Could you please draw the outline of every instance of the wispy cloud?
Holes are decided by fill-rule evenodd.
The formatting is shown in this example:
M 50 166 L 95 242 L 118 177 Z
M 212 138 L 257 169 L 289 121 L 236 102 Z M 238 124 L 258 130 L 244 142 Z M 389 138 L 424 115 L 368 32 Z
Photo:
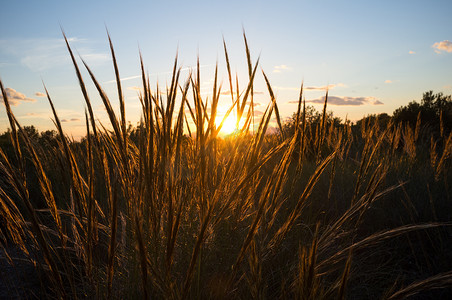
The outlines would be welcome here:
M 124 77 L 120 79 L 121 82 L 135 79 L 140 78 L 143 76 L 141 75 L 134 75 L 132 76 Z M 147 74 L 147 76 L 158 76 L 172 74 L 173 71 L 166 71 L 164 72 L 163 72 Z M 186 67 L 180 68 L 180 71 L 183 72 L 189 71 L 196 70 L 196 67 L 188 66 Z M 204 65 L 200 65 L 200 69 L 211 67 L 213 67 L 216 65 L 214 64 L 206 64 Z M 110 80 L 103 83 L 107 84 L 112 83 L 116 83 L 116 80 L 114 79 L 112 80 Z
M 137 78 L 141 78 L 141 75 L 133 75 L 135 76 L 130 76 L 121 78 L 120 80 L 121 82 L 126 81 L 132 80 Z M 107 81 L 105 82 L 106 84 L 109 83 L 116 83 L 116 82 L 115 78 L 114 80 Z
M 274 66 L 273 71 L 273 73 L 281 73 L 282 71 L 286 71 L 292 69 L 286 65 L 283 64 L 283 65 Z
M 131 86 L 126 88 L 129 90 L 140 91 L 144 90 L 140 87 L 136 86 Z
M 300 91 L 300 87 L 288 87 L 276 86 L 272 86 L 272 89 L 275 90 L 280 90 L 295 91 Z
M 0 52 L 8 53 L 18 58 L 20 63 L 33 71 L 39 72 L 71 63 L 69 55 L 67 51 L 65 43 L 63 39 L 47 39 L 7 39 L 0 40 Z M 111 59 L 109 55 L 93 50 L 93 42 L 84 39 L 68 38 L 69 41 L 74 50 L 89 64 L 96 64 L 103 63 Z
M 345 106 L 350 106 L 373 105 L 382 105 L 383 103 L 377 99 L 373 97 L 350 97 L 332 96 L 328 96 L 328 104 L 330 105 Z M 322 104 L 324 103 L 325 97 L 321 97 L 319 98 L 310 100 L 306 100 L 307 103 Z M 289 101 L 289 103 L 298 103 L 298 101 Z
M 339 84 L 331 84 L 324 86 L 309 86 L 304 88 L 304 89 L 309 90 L 331 90 L 337 87 L 346 87 L 346 85 L 342 83 L 337 83 Z
M 323 86 L 306 86 L 303 88 L 304 90 L 315 91 L 320 91 L 331 90 L 337 87 L 346 87 L 346 85 L 342 83 L 338 83 L 336 84 L 331 84 Z M 289 87 L 273 86 L 273 89 L 278 90 L 300 91 L 300 87 Z
M 73 122 L 78 122 L 81 120 L 78 118 L 73 118 L 69 119 L 63 119 L 60 121 L 64 123 Z
M 411 49 L 408 53 L 412 55 L 415 54 L 417 53 L 415 51 L 411 51 Z
M 45 94 L 41 92 L 37 92 L 36 91 L 35 96 L 40 97 L 46 97 L 46 94 Z
M 231 95 L 231 93 L 228 89 L 227 91 L 224 91 L 219 94 L 223 95 Z M 254 96 L 255 95 L 260 95 L 265 93 L 261 91 L 260 91 L 253 91 Z M 235 94 L 237 92 L 234 92 L 234 96 Z
M 257 102 L 253 102 L 253 107 L 257 107 L 263 105 L 261 103 Z M 251 106 L 251 103 L 247 102 L 245 106 L 248 108 Z
M 452 52 L 452 42 L 448 40 L 444 40 L 444 41 L 434 43 L 432 46 L 435 50 L 435 52 L 439 54 L 440 53 L 443 51 L 450 53 Z
M 390 80 L 386 80 L 384 81 L 386 84 L 390 84 L 395 82 L 391 80 Z
M 446 85 L 442 87 L 445 89 L 452 89 L 452 85 Z
M 14 106 L 18 105 L 21 102 L 35 102 L 36 100 L 37 99 L 27 97 L 23 94 L 11 88 L 6 88 L 5 91 L 10 104 Z M 3 97 L 0 93 L 0 98 L 2 103 L 4 102 L 3 99 Z
M 143 88 L 138 86 L 130 86 L 125 89 L 129 90 L 134 91 L 142 93 L 143 92 Z M 159 90 L 159 95 L 167 95 L 167 92 L 163 90 Z M 153 95 L 155 92 L 156 91 L 152 91 Z M 132 98 L 128 98 L 129 100 Z M 137 99 L 139 98 L 134 98 Z
M 260 111 L 256 110 L 254 112 L 254 116 L 260 116 L 264 115 L 264 113 Z
M 19 119 L 24 119 L 28 120 L 33 119 L 47 119 L 51 118 L 51 114 L 50 116 L 48 112 L 47 113 L 39 112 L 28 112 L 28 113 L 21 115 L 19 115 L 15 116 Z

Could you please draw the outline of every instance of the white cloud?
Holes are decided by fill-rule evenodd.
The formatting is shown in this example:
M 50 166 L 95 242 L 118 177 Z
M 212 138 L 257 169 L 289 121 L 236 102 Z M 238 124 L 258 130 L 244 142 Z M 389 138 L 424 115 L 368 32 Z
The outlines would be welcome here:
M 147 76 L 154 77 L 160 76 L 169 75 L 173 73 L 173 71 L 164 71 L 166 72 L 162 72 L 147 74 Z M 131 76 L 120 78 L 121 82 L 135 79 L 140 78 L 143 76 L 141 75 L 135 75 Z M 195 65 L 195 67 L 191 66 L 186 66 L 188 67 L 184 67 L 180 68 L 181 73 L 184 72 L 190 71 L 191 72 L 197 68 Z M 206 64 L 204 65 L 200 65 L 200 69 L 208 68 L 213 67 L 216 65 L 214 64 Z M 105 82 L 103 83 L 107 84 L 116 83 L 116 79 L 113 79 Z M 213 78 L 212 81 L 213 83 Z
M 415 54 L 417 52 L 413 51 L 410 50 L 408 53 L 411 54 Z
M 15 106 L 19 104 L 21 102 L 34 102 L 37 100 L 32 98 L 27 97 L 23 94 L 11 88 L 7 88 L 5 89 L 8 100 L 10 104 L 11 105 Z M 2 103 L 3 103 L 3 96 L 4 95 L 0 94 L 0 98 Z
M 330 105 L 345 106 L 350 106 L 373 105 L 383 105 L 383 103 L 377 99 L 373 97 L 352 97 L 332 96 L 328 96 L 328 104 Z M 324 103 L 325 97 L 321 97 L 319 98 L 310 100 L 306 100 L 307 103 L 322 104 Z M 291 101 L 288 103 L 298 103 L 298 101 Z
M 131 76 L 120 78 L 120 80 L 121 82 L 130 80 L 134 79 L 141 78 L 141 75 L 133 75 L 135 76 Z M 116 79 L 114 79 L 112 80 L 104 82 L 107 84 L 112 83 L 116 83 Z
M 450 54 L 452 51 L 452 42 L 448 41 L 450 40 L 445 40 L 443 41 L 434 43 L 432 46 L 434 48 L 436 53 L 441 53 L 441 51 L 449 52 Z
M 39 72 L 71 63 L 70 56 L 66 48 L 66 45 L 63 39 L 57 39 L 20 39 L 0 40 L 0 51 L 14 56 L 18 58 L 20 63 L 35 72 Z M 68 40 L 71 44 L 72 49 L 74 50 L 75 54 L 79 53 L 84 60 L 91 65 L 103 63 L 111 59 L 106 53 L 98 52 L 92 49 L 93 43 L 87 40 L 74 38 L 69 38 Z
M 283 65 L 274 66 L 273 73 L 282 73 L 280 72 L 284 71 L 292 69 L 286 65 L 283 64 Z

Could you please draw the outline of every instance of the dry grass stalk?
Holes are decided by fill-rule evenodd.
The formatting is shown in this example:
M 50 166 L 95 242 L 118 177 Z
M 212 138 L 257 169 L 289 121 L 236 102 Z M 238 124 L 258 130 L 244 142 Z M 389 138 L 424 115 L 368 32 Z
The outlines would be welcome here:
M 223 40 L 231 104 L 219 125 L 216 120 L 222 92 L 217 63 L 213 80 L 212 95 L 207 98 L 201 93 L 201 76 L 198 56 L 197 69 L 183 81 L 177 55 L 172 70 L 171 84 L 163 95 L 158 84 L 153 92 L 140 52 L 140 64 L 143 89 L 140 93 L 142 116 L 136 131 L 126 129 L 125 103 L 118 66 L 112 42 L 107 32 L 114 68 L 120 110 L 118 118 L 109 99 L 87 64 L 82 61 L 106 108 L 110 125 L 97 124 L 86 87 L 68 41 L 63 33 L 87 108 L 85 113 L 86 139 L 81 143 L 75 142 L 66 136 L 50 95 L 46 90 L 58 134 L 55 148 L 63 177 L 68 179 L 63 193 L 70 203 L 62 207 L 47 163 L 46 150 L 39 148 L 16 121 L 2 84 L 0 84 L 11 129 L 12 155 L 0 151 L 0 171 L 8 188 L 0 187 L 0 211 L 8 237 L 27 251 L 30 242 L 44 255 L 44 264 L 60 298 L 91 292 L 110 297 L 136 296 L 186 299 L 215 295 L 202 289 L 214 267 L 227 274 L 223 280 L 223 296 L 238 297 L 245 293 L 241 283 L 247 278 L 252 297 L 264 298 L 272 293 L 269 283 L 275 278 L 268 270 L 271 260 L 298 248 L 298 268 L 287 266 L 281 269 L 297 272 L 289 293 L 284 277 L 279 292 L 303 299 L 324 298 L 334 295 L 344 300 L 349 281 L 353 274 L 352 253 L 409 232 L 451 226 L 447 223 L 412 224 L 362 237 L 357 232 L 374 203 L 405 184 L 385 185 L 391 167 L 400 165 L 403 157 L 398 151 L 401 142 L 411 160 L 415 159 L 420 133 L 420 114 L 415 130 L 390 124 L 385 128 L 370 120 L 362 122 L 361 137 L 353 132 L 350 122 L 337 126 L 326 114 L 328 91 L 325 96 L 323 111 L 316 124 L 310 123 L 301 83 L 293 136 L 284 127 L 269 78 L 261 71 L 269 93 L 269 103 L 256 129 L 254 122 L 254 85 L 259 58 L 253 64 L 245 33 L 244 37 L 248 81 L 244 90 L 240 90 L 237 74 L 234 86 L 226 44 Z M 430 164 L 437 175 L 447 176 L 452 143 L 450 134 L 443 144 L 431 139 Z M 346 199 L 351 204 L 340 213 L 338 201 L 332 218 L 327 219 L 313 209 L 344 198 L 335 194 L 342 175 L 357 180 L 347 190 Z M 451 274 L 445 273 L 412 285 L 393 294 L 390 299 L 447 283 Z M 31 182 L 26 163 L 29 156 L 45 205 L 44 210 L 36 210 L 30 192 Z M 230 114 L 236 114 L 237 133 L 229 138 L 219 138 L 220 132 Z M 288 237 L 294 234 L 305 235 L 303 229 L 318 223 L 315 233 L 292 243 Z M 267 131 L 274 116 L 280 136 L 268 135 Z M 115 287 L 116 283 L 132 287 L 138 294 L 128 295 L 128 291 Z M 325 286 L 324 276 L 335 276 L 330 287 Z M 0 227 L 0 241 L 3 248 L 7 237 Z M 222 251 L 220 241 L 235 237 Z M 221 253 L 221 263 L 212 262 L 212 256 Z M 37 213 L 47 213 L 51 218 L 41 219 Z M 317 192 L 316 185 L 329 188 Z M 331 162 L 330 173 L 322 177 Z M 430 206 L 434 206 L 429 186 Z M 77 291 L 79 281 L 84 291 Z

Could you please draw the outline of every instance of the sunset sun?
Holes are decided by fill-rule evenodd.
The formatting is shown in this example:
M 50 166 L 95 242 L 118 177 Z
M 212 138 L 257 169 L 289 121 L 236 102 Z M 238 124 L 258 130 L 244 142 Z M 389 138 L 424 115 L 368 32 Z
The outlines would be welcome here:
M 221 128 L 220 133 L 222 135 L 229 135 L 235 132 L 236 130 L 236 117 L 232 113 L 228 115 L 228 116 L 224 121 Z M 223 120 L 224 116 L 225 115 L 217 115 L 216 119 L 215 120 L 215 124 L 218 128 Z

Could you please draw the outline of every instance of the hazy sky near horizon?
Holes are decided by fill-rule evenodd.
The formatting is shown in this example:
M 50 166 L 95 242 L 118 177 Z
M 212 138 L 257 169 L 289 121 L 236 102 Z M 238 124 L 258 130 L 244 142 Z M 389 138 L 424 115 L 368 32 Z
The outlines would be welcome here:
M 184 81 L 190 69 L 195 67 L 198 53 L 200 58 L 202 91 L 208 97 L 217 60 L 224 92 L 229 89 L 222 40 L 224 36 L 229 51 L 232 71 L 238 74 L 241 89 L 245 88 L 248 76 L 242 29 L 246 32 L 253 62 L 260 56 L 260 65 L 273 86 L 282 115 L 287 118 L 295 111 L 300 85 L 304 81 L 306 102 L 320 109 L 326 86 L 329 87 L 329 110 L 339 117 L 356 120 L 365 115 L 386 112 L 390 114 L 397 108 L 413 100 L 419 100 L 424 92 L 430 90 L 452 95 L 452 0 L 415 1 L 411 0 L 350 1 L 89 1 L 2 1 L 0 13 L 0 77 L 12 101 L 14 113 L 22 125 L 34 125 L 41 130 L 54 129 L 49 104 L 43 95 L 45 82 L 66 131 L 76 136 L 84 135 L 84 100 L 62 36 L 60 25 L 64 30 L 74 50 L 87 62 L 113 102 L 117 103 L 113 68 L 108 46 L 106 26 L 110 33 L 115 49 L 126 100 L 127 119 L 135 125 L 140 116 L 140 104 L 138 98 L 140 79 L 139 48 L 154 86 L 157 81 L 163 87 L 167 84 L 177 51 Z M 263 111 L 270 100 L 262 74 L 258 73 L 255 85 L 256 112 Z M 96 114 L 102 123 L 108 123 L 98 94 L 84 69 L 83 73 Z M 3 107 L 0 116 L 0 133 L 9 126 Z M 222 100 L 225 106 L 230 104 L 230 97 L 226 95 Z

